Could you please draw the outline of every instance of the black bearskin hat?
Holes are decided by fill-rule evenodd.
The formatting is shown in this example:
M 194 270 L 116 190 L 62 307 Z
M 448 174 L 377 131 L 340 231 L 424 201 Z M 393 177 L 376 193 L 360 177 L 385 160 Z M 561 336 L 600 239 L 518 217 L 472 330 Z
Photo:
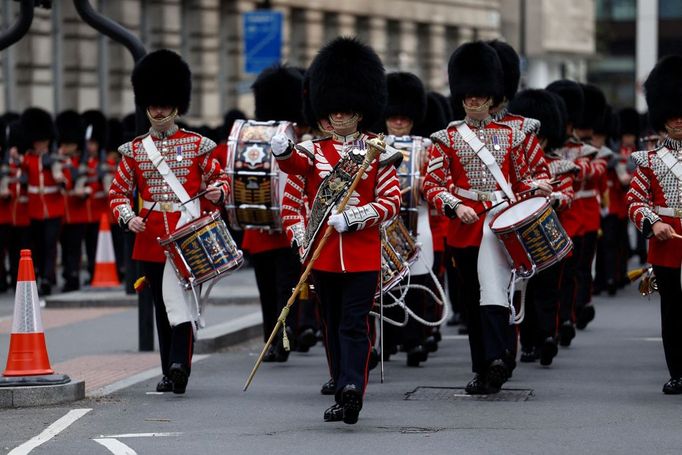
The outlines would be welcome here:
M 223 118 L 223 125 L 219 128 L 220 138 L 221 142 L 226 140 L 229 136 L 233 126 L 236 120 L 242 119 L 246 119 L 246 114 L 242 111 L 238 109 L 229 109 L 225 114 Z
M 513 47 L 506 43 L 498 40 L 487 41 L 487 44 L 494 48 L 497 53 L 501 63 L 504 75 L 504 95 L 507 100 L 511 101 L 518 89 L 521 74 L 520 71 L 520 59 L 517 53 Z
M 13 147 L 17 147 L 19 153 L 23 154 L 32 146 L 27 141 L 20 120 L 15 120 L 7 124 L 7 125 L 3 132 L 4 140 L 4 145 L 8 150 Z
M 463 43 L 450 56 L 448 67 L 449 84 L 452 97 L 453 110 L 460 105 L 467 95 L 493 98 L 493 105 L 498 105 L 504 95 L 504 74 L 501 63 L 496 51 L 489 45 L 481 41 Z
M 430 95 L 436 99 L 439 103 L 443 112 L 445 120 L 449 124 L 453 119 L 454 121 L 453 110 L 450 98 L 438 92 L 429 92 Z
M 396 72 L 387 75 L 386 79 L 388 94 L 388 100 L 386 108 L 384 112 L 384 118 L 387 119 L 393 116 L 405 116 L 412 120 L 415 125 L 422 122 L 426 113 L 427 105 L 426 93 L 422 82 L 416 75 L 406 72 Z
M 375 124 L 382 116 L 387 100 L 386 79 L 382 62 L 373 49 L 353 38 L 339 37 L 330 42 L 321 49 L 309 67 L 306 77 L 310 77 L 307 89 L 312 113 L 315 120 L 311 125 L 317 124 L 317 120 L 325 118 L 336 112 L 357 113 L 363 116 L 358 129 L 364 129 Z
M 581 120 L 574 125 L 575 128 L 582 129 L 594 129 L 599 123 L 602 120 L 606 106 L 606 99 L 601 89 L 594 85 L 590 84 L 579 84 L 583 92 L 584 101 Z
M 682 117 L 682 86 L 680 82 L 682 79 L 682 56 L 673 55 L 665 57 L 660 60 L 652 70 L 644 84 L 645 94 L 647 103 L 650 122 L 653 128 L 658 131 L 664 131 L 666 122 L 672 118 L 678 117 Z
M 66 110 L 57 115 L 55 120 L 59 144 L 69 143 L 73 144 L 77 144 L 82 148 L 84 137 L 84 132 L 83 119 L 75 110 Z
M 86 140 L 90 140 L 98 142 L 102 148 L 106 144 L 107 136 L 107 123 L 106 118 L 102 112 L 97 110 L 88 110 L 82 114 L 83 120 L 85 127 L 85 132 Z
M 629 134 L 639 136 L 640 128 L 640 116 L 636 109 L 632 108 L 623 108 L 618 113 L 620 128 L 620 135 Z
M 603 135 L 609 138 L 615 138 L 618 136 L 619 128 L 619 122 L 618 117 L 614 114 L 611 106 L 607 104 L 605 107 L 604 112 L 601 119 L 596 122 L 593 129 L 594 134 L 598 134 Z
M 150 106 L 168 106 L 177 107 L 180 116 L 186 113 L 189 107 L 191 92 L 191 74 L 189 66 L 177 53 L 166 49 L 161 49 L 148 54 L 135 64 L 131 79 L 135 97 L 135 104 L 146 110 Z
M 261 72 L 251 87 L 253 91 L 255 100 L 255 119 L 259 121 L 280 120 L 300 123 L 302 118 L 302 92 L 303 76 L 297 69 L 278 64 L 274 64 Z
M 137 136 L 136 129 L 136 113 L 130 113 L 123 117 L 122 121 L 123 131 L 123 142 L 127 142 L 132 140 Z
M 122 121 L 115 118 L 111 118 L 107 120 L 107 138 L 105 150 L 110 151 L 116 151 L 120 145 L 124 143 L 124 129 Z
M 574 127 L 580 123 L 582 118 L 584 104 L 585 104 L 583 91 L 578 83 L 567 79 L 555 81 L 549 84 L 546 89 L 556 94 L 562 98 L 565 105 L 567 116 L 567 122 L 573 125 Z
M 427 94 L 426 109 L 426 113 L 422 122 L 416 125 L 415 124 L 414 134 L 424 137 L 428 137 L 435 132 L 446 128 L 449 122 L 443 109 L 442 103 L 439 97 L 445 98 L 444 96 L 436 92 L 430 92 Z
M 554 96 L 546 90 L 538 89 L 528 89 L 519 92 L 509 104 L 508 108 L 511 113 L 535 119 L 541 122 L 541 126 L 538 136 L 547 140 L 552 147 L 563 142 L 565 128 L 561 113 Z
M 36 141 L 47 140 L 52 141 L 55 136 L 55 127 L 51 115 L 46 111 L 40 108 L 33 107 L 25 110 L 22 114 L 20 119 L 21 127 L 25 138 L 29 145 Z

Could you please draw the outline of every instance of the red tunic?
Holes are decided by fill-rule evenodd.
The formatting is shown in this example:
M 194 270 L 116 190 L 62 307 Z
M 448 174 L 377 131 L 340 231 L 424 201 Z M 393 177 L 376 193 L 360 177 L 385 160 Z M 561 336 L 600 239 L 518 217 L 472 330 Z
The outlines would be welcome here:
M 444 130 L 434 133 L 431 137 L 435 145 L 433 149 L 424 183 L 424 193 L 430 205 L 443 215 L 447 206 L 452 207 L 459 202 L 479 212 L 493 204 L 467 198 L 456 193 L 457 189 L 487 193 L 500 191 L 500 187 L 486 166 L 476 155 L 472 148 L 463 139 L 455 127 L 461 122 L 453 122 Z M 467 124 L 494 156 L 503 174 L 515 193 L 531 188 L 531 176 L 525 158 L 523 146 L 526 134 L 506 124 L 494 122 L 490 118 L 480 122 L 466 118 Z M 482 238 L 485 216 L 480 216 L 476 223 L 466 224 L 455 218 L 450 220 L 447 238 L 447 245 L 458 248 L 479 246 Z
M 80 187 L 81 180 L 87 177 L 79 174 L 80 159 L 77 157 L 71 157 L 69 166 L 65 167 L 64 172 L 67 182 L 65 198 L 65 222 L 68 224 L 87 223 L 88 219 L 86 207 L 86 196 L 83 194 L 78 194 L 85 189 Z
M 108 212 L 108 208 L 107 193 L 105 192 L 103 183 L 100 174 L 100 160 L 95 157 L 89 157 L 87 161 L 87 185 L 89 189 L 89 196 L 86 201 L 86 208 L 88 223 L 99 223 L 102 215 Z
M 10 200 L 11 222 L 14 227 L 26 227 L 30 225 L 30 220 L 28 214 L 28 199 L 27 186 L 21 183 L 22 171 L 21 173 L 20 163 L 10 162 L 10 179 L 9 188 L 11 196 Z
M 539 180 L 549 180 L 551 175 L 544 153 L 537 138 L 537 135 L 540 129 L 540 123 L 537 119 L 528 118 L 518 115 L 509 113 L 505 107 L 499 114 L 495 116 L 495 121 L 506 124 L 512 127 L 520 130 L 526 135 L 523 144 L 523 148 L 526 162 L 529 170 L 534 179 Z
M 649 243 L 648 262 L 654 265 L 676 268 L 680 268 L 682 264 L 682 240 L 676 239 L 661 241 L 652 236 L 652 225 L 659 220 L 672 226 L 678 235 L 682 235 L 682 181 L 678 180 L 661 159 L 658 153 L 670 152 L 677 158 L 678 162 L 682 159 L 682 141 L 676 141 L 666 137 L 663 141 L 660 148 L 649 151 L 636 152 L 632 154 L 633 160 L 638 166 L 634 174 L 626 199 L 630 219 L 645 236 L 650 237 Z M 657 207 L 669 208 L 678 211 L 677 216 L 668 216 L 658 213 Z
M 389 220 L 398 213 L 400 205 L 400 188 L 396 170 L 391 161 L 394 157 L 383 156 L 371 163 L 355 191 L 345 211 L 353 221 L 354 231 L 340 234 L 334 229 L 313 268 L 320 271 L 335 272 L 350 272 L 379 271 L 381 266 L 380 237 L 379 228 L 382 222 Z M 302 175 L 305 179 L 305 193 L 309 201 L 313 201 L 323 180 L 343 156 L 354 146 L 352 141 L 365 141 L 370 136 L 364 135 L 344 138 L 334 136 L 313 142 L 308 141 L 298 144 L 290 154 L 278 158 L 281 170 L 289 174 Z M 318 234 L 313 251 L 322 236 Z M 321 233 L 326 229 L 326 223 L 322 223 Z
M 43 169 L 43 156 L 36 154 L 31 151 L 26 154 L 21 165 L 22 171 L 28 177 L 28 215 L 31 220 L 42 220 L 50 218 L 60 218 L 64 216 L 65 211 L 63 195 L 63 176 L 59 175 L 58 168 L 61 164 L 55 161 L 52 165 L 50 169 Z
M 142 145 L 145 134 L 119 147 L 122 158 L 109 191 L 109 204 L 114 215 L 119 222 L 125 225 L 134 215 L 130 203 L 133 189 L 137 188 L 142 201 L 158 201 L 157 208 L 163 208 L 166 203 L 179 203 L 178 199 L 149 159 Z M 196 133 L 173 127 L 169 133 L 165 134 L 153 132 L 152 137 L 156 146 L 191 198 L 199 192 L 204 178 L 210 185 L 217 181 L 223 183 L 220 187 L 227 196 L 229 189 L 229 180 L 217 160 L 213 159 L 210 153 L 215 147 L 215 142 Z M 165 255 L 156 238 L 165 238 L 174 231 L 181 213 L 170 208 L 166 211 L 154 210 L 148 218 L 145 231 L 136 235 L 132 259 L 154 262 L 165 262 Z M 144 217 L 149 210 L 143 208 L 139 215 Z

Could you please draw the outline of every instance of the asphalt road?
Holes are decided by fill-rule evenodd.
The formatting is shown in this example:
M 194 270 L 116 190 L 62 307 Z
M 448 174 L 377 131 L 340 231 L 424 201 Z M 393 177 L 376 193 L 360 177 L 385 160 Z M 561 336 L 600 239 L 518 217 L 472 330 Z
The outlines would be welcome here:
M 561 350 L 550 369 L 534 364 L 520 364 L 499 401 L 465 398 L 455 390 L 423 388 L 462 388 L 470 378 L 467 341 L 448 329 L 440 348 L 422 368 L 407 368 L 401 354 L 386 364 L 386 383 L 378 384 L 378 370 L 373 370 L 359 424 L 324 423 L 321 415 L 332 399 L 319 394 L 319 386 L 328 378 L 322 348 L 316 347 L 308 354 L 292 354 L 288 363 L 263 365 L 248 392 L 240 390 L 261 345 L 255 340 L 196 362 L 186 395 L 150 394 L 157 379 L 147 380 L 100 399 L 88 399 L 68 406 L 0 411 L 0 451 L 8 451 L 30 440 L 73 409 L 91 409 L 64 430 L 31 452 L 37 454 L 93 454 L 126 453 L 126 446 L 140 454 L 406 454 L 410 453 L 461 454 L 600 454 L 680 453 L 682 438 L 680 427 L 681 396 L 663 396 L 661 386 L 668 378 L 660 339 L 658 297 L 649 302 L 637 295 L 634 287 L 616 298 L 596 298 L 597 320 L 578 336 L 570 348 Z

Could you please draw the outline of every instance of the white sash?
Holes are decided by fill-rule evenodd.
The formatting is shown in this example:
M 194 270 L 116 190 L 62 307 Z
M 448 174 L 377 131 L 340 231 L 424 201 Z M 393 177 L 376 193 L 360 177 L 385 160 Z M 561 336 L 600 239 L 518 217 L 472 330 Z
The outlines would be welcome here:
M 678 180 L 682 181 L 682 163 L 670 150 L 664 147 L 657 151 L 658 157 L 662 160 L 665 165 L 675 176 Z
M 510 186 L 503 174 L 495 158 L 485 145 L 468 126 L 465 122 L 461 122 L 456 127 L 463 140 L 470 146 L 481 160 L 486 166 L 502 190 L 509 199 L 511 201 L 515 203 L 516 199 Z
M 196 302 L 196 298 L 191 291 L 185 290 L 175 274 L 173 266 L 167 257 L 164 269 L 162 284 L 162 293 L 169 321 L 172 327 L 182 323 L 197 321 L 199 315 Z M 183 225 L 200 216 L 199 200 L 189 201 L 190 197 L 184 187 L 179 181 L 172 171 L 164 158 L 158 150 L 153 141 L 150 134 L 141 141 L 149 158 L 171 189 L 183 205 L 181 211 L 181 216 L 175 227 L 176 230 Z

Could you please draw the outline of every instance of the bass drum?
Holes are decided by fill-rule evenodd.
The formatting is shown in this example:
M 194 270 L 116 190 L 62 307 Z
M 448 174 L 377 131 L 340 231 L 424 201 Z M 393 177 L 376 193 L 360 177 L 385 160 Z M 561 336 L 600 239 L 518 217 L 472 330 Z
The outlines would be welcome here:
M 280 231 L 282 227 L 280 214 L 281 208 L 281 199 L 286 181 L 286 175 L 280 171 L 275 158 L 271 151 L 270 140 L 275 134 L 284 133 L 295 143 L 295 132 L 292 122 L 276 121 L 261 122 L 249 120 L 236 120 L 233 126 L 228 140 L 227 155 L 227 172 L 231 179 L 231 190 L 225 204 L 230 227 L 236 230 L 253 229 Z

